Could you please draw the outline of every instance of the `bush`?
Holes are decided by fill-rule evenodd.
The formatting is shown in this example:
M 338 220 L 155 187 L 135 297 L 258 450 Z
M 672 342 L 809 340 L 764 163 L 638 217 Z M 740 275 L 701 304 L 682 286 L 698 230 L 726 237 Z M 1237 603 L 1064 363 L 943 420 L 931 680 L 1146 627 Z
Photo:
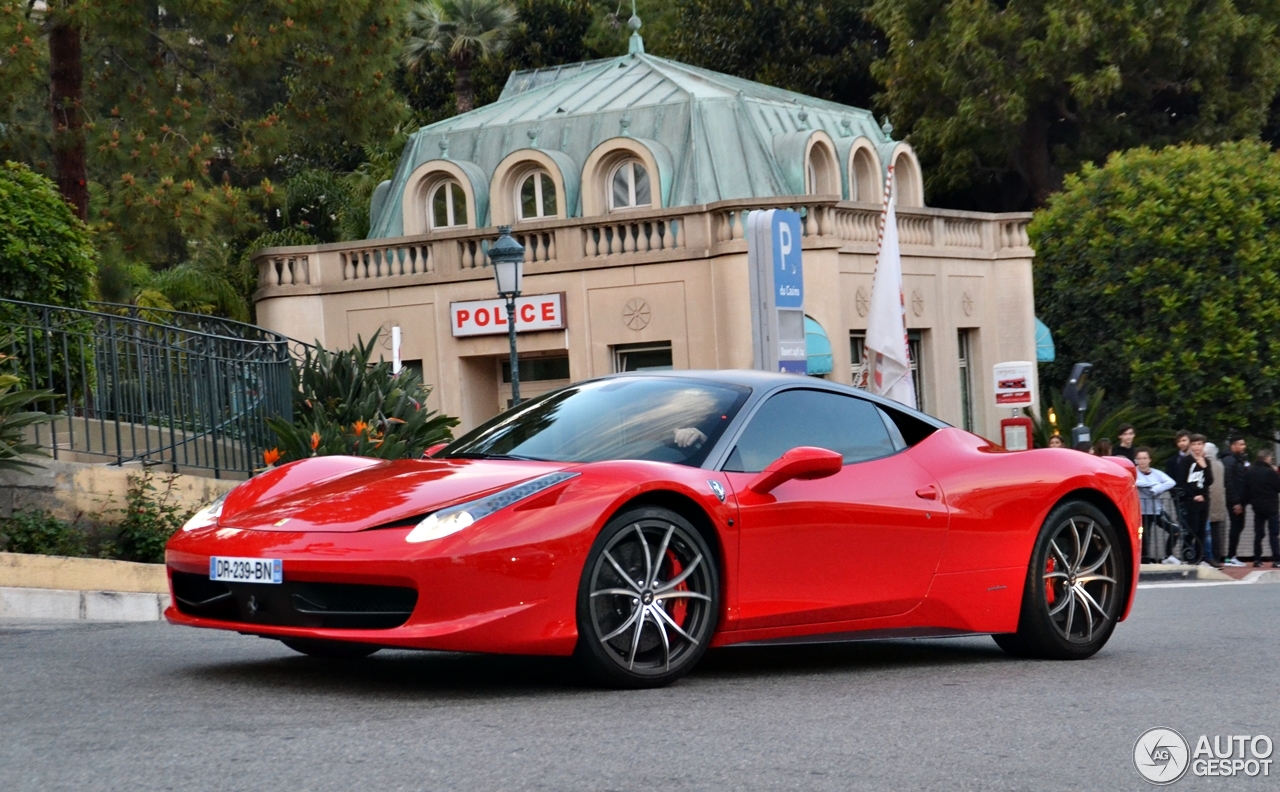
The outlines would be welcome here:
M 91 294 L 96 255 L 85 226 L 62 199 L 51 181 L 15 162 L 0 163 L 0 296 L 8 299 L 70 307 L 84 307 Z
M 4 372 L 5 368 L 20 371 L 17 359 L 0 351 L 0 470 L 16 470 L 28 472 L 27 468 L 40 467 L 37 463 L 22 458 L 28 455 L 47 456 L 38 445 L 28 442 L 26 431 L 27 427 L 49 422 L 53 417 L 42 412 L 31 410 L 31 406 L 41 401 L 50 399 L 52 395 L 50 391 L 39 391 L 20 388 L 21 380 L 17 375 Z M 12 335 L 0 335 L 0 350 L 12 347 Z
M 165 544 L 191 516 L 192 510 L 183 510 L 173 499 L 173 486 L 176 476 L 171 474 L 160 478 L 160 487 L 156 486 L 154 475 L 147 469 L 139 475 L 129 477 L 124 514 L 114 548 L 121 560 L 163 564 Z
M 1033 220 L 1030 231 L 1037 254 L 1035 277 L 1037 313 L 1054 333 L 1058 361 L 1043 368 L 1045 382 L 1064 382 L 1074 361 L 1094 362 L 1093 383 L 1113 396 L 1156 411 L 1162 426 L 1185 426 L 1219 439 L 1232 429 L 1267 437 L 1280 425 L 1280 203 L 1280 155 L 1253 141 L 1212 146 L 1183 146 L 1154 151 L 1143 148 L 1111 155 L 1104 167 L 1084 166 Z
M 378 336 L 377 332 L 367 344 L 361 340 L 349 350 L 332 353 L 322 349 L 308 351 L 302 364 L 295 370 L 292 423 L 269 417 L 266 422 L 279 439 L 280 447 L 267 452 L 268 463 L 291 461 L 312 456 L 346 454 L 387 459 L 421 457 L 427 447 L 451 439 L 450 428 L 459 421 L 424 408 L 430 391 L 417 374 L 407 368 L 393 376 L 389 361 L 370 362 Z
M 6 552 L 56 555 L 81 557 L 88 554 L 88 539 L 86 533 L 79 527 L 39 510 L 29 509 L 17 511 L 0 525 L 0 549 Z

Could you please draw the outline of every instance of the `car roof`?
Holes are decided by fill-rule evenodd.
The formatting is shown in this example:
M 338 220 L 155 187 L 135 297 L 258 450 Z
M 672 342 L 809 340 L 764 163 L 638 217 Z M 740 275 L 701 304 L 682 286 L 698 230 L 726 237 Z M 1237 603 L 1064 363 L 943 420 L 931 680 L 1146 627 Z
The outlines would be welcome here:
M 881 396 L 840 383 L 795 374 L 744 369 L 700 370 L 672 369 L 617 373 L 594 378 L 598 380 L 637 377 L 658 377 L 691 379 L 745 386 L 753 389 L 753 395 L 758 398 L 785 387 L 803 387 L 833 391 L 865 399 L 884 407 L 907 413 L 938 428 L 951 426 L 937 418 Z

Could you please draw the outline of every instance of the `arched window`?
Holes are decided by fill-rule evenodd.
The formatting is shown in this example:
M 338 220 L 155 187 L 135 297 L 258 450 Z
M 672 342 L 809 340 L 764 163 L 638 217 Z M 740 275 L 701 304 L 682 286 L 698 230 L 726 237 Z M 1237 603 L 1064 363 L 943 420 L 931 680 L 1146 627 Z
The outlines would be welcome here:
M 841 189 L 839 167 L 831 151 L 825 143 L 815 142 L 809 149 L 806 165 L 806 179 L 805 190 L 808 195 L 841 195 Z
M 610 197 L 609 208 L 613 210 L 646 207 L 652 204 L 650 181 L 648 172 L 640 161 L 629 158 L 613 170 L 610 180 Z
M 467 226 L 467 211 L 466 196 L 460 184 L 453 180 L 445 180 L 435 187 L 429 199 L 431 227 L 437 229 Z
M 540 170 L 529 174 L 521 183 L 516 200 L 519 220 L 531 220 L 557 216 L 556 190 L 554 182 L 548 173 Z

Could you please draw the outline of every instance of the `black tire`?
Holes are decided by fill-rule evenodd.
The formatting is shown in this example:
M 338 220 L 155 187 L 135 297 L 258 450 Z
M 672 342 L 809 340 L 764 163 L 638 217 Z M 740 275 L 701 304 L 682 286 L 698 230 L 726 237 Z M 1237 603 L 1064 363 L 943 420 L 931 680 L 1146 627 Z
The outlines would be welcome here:
M 360 659 L 367 657 L 379 651 L 382 647 L 375 645 L 337 641 L 309 639 L 280 639 L 283 644 L 294 651 L 316 658 L 345 660 Z
M 683 516 L 662 507 L 640 507 L 616 515 L 600 533 L 589 552 L 580 583 L 577 605 L 578 640 L 576 658 L 595 679 L 611 687 L 634 689 L 666 686 L 688 673 L 703 656 L 715 631 L 721 604 L 718 562 L 702 536 Z
M 1128 590 L 1128 570 L 1115 527 L 1101 510 L 1084 501 L 1067 501 L 1054 508 L 1045 520 L 1034 546 L 1026 580 L 1017 633 L 992 636 L 999 646 L 1012 655 L 1031 658 L 1075 660 L 1088 658 L 1101 649 L 1113 632 Z M 1057 540 L 1068 546 L 1059 548 Z

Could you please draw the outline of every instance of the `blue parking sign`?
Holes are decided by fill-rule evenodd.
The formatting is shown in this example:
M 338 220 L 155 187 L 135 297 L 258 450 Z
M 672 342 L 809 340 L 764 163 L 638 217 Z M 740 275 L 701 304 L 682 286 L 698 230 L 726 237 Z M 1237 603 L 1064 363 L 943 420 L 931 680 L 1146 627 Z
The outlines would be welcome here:
M 802 308 L 804 300 L 803 285 L 802 252 L 801 246 L 802 236 L 800 215 L 796 212 L 788 210 L 775 210 L 772 217 L 772 233 L 774 253 L 774 284 L 776 291 L 776 307 L 781 308 Z

